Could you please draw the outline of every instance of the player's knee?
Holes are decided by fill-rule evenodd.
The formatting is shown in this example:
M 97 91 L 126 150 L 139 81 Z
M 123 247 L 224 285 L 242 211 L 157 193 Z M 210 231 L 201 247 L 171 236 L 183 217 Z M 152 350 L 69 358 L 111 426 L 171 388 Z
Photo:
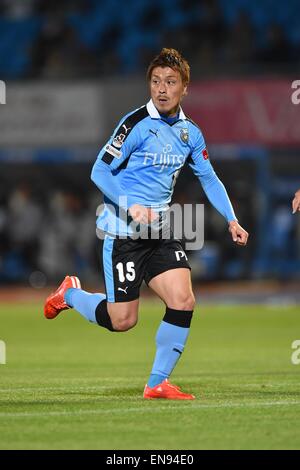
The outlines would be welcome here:
M 108 305 L 108 311 L 111 319 L 112 325 L 114 330 L 120 332 L 127 331 L 135 326 L 137 322 L 138 318 L 138 305 L 137 301 L 132 303 L 116 303 Z
M 174 306 L 173 308 L 177 310 L 189 311 L 193 311 L 195 307 L 195 298 L 193 294 L 194 293 L 178 293 L 174 300 Z
M 137 323 L 137 319 L 136 317 L 126 316 L 122 316 L 124 317 L 120 317 L 112 322 L 115 331 L 124 332 L 129 330 L 133 328 Z

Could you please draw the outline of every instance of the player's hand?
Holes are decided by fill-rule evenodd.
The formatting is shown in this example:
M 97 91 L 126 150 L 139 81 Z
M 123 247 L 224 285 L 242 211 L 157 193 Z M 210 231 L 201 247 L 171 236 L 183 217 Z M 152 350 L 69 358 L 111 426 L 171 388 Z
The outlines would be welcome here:
M 295 194 L 295 196 L 292 202 L 292 206 L 293 214 L 294 214 L 298 211 L 300 211 L 300 188 Z
M 232 238 L 234 242 L 241 246 L 246 246 L 248 239 L 249 235 L 247 231 L 246 231 L 239 225 L 237 221 L 233 221 L 229 222 L 229 231 L 231 234 Z
M 158 214 L 154 212 L 151 208 L 147 208 L 139 204 L 134 204 L 134 205 L 130 207 L 128 211 L 134 222 L 142 224 L 148 224 L 154 221 L 158 216 Z

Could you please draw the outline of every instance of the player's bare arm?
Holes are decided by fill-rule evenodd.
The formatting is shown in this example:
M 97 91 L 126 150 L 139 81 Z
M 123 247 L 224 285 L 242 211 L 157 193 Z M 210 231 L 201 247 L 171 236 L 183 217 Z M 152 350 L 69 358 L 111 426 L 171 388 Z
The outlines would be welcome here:
M 298 210 L 300 213 L 300 188 L 295 194 L 295 196 L 292 202 L 292 209 L 294 215 Z

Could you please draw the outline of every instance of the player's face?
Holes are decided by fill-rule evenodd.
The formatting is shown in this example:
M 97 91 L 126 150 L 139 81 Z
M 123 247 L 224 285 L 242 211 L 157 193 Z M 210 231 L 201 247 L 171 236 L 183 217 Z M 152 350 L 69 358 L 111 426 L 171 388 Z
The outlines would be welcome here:
M 151 98 L 155 106 L 160 114 L 164 114 L 170 117 L 176 116 L 181 101 L 187 90 L 187 86 L 183 84 L 181 76 L 179 72 L 169 67 L 155 67 L 152 72 L 150 83 Z

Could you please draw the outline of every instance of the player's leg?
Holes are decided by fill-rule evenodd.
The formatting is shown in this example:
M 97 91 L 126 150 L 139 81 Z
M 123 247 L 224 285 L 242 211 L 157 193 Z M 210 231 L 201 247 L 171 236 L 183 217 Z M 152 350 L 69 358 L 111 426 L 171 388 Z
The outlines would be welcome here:
M 195 303 L 195 299 L 192 288 L 191 276 L 191 272 L 189 268 L 179 268 L 168 270 L 156 276 L 149 281 L 148 286 L 161 298 L 168 308 L 180 311 L 190 311 L 194 309 Z
M 195 302 L 195 300 L 192 289 L 189 265 L 185 254 L 180 243 L 176 240 L 163 242 L 161 247 L 152 259 L 152 263 L 149 267 L 145 279 L 148 285 L 164 302 L 166 306 L 166 310 L 165 315 L 158 329 L 156 337 L 156 353 L 150 377 L 144 393 L 144 398 L 194 399 L 193 395 L 185 394 L 168 383 L 168 379 L 176 365 L 184 349 L 189 333 Z
M 149 282 L 149 286 L 164 302 L 166 306 L 166 312 L 157 332 L 156 339 L 156 344 L 157 348 L 154 363 L 148 383 L 149 387 L 154 387 L 164 380 L 169 378 L 179 359 L 184 350 L 188 338 L 195 302 L 194 296 L 192 291 L 190 274 L 190 270 L 186 268 L 180 268 L 167 271 L 155 277 Z
M 123 332 L 127 331 L 132 328 L 137 324 L 138 318 L 139 298 L 132 301 L 126 302 L 107 303 L 107 313 L 111 322 L 112 327 L 111 331 L 116 331 Z M 98 324 L 105 327 L 102 323 L 101 310 L 104 307 L 100 304 L 98 308 L 96 313 L 97 319 Z
M 134 261 L 126 261 L 126 253 L 128 252 L 131 260 L 135 258 L 135 249 L 137 245 L 131 241 L 121 240 L 117 240 L 111 237 L 106 237 L 103 246 L 103 266 L 106 289 L 106 294 L 102 293 L 96 293 L 92 294 L 81 289 L 80 283 L 79 279 L 74 276 L 67 276 L 56 292 L 47 298 L 45 306 L 45 316 L 49 319 L 55 318 L 61 311 L 69 308 L 73 308 L 89 321 L 97 324 L 111 331 L 126 331 L 134 326 L 137 322 L 138 315 L 139 295 L 139 288 L 142 281 L 142 272 L 138 275 L 136 274 Z M 139 268 L 142 261 L 140 255 L 136 261 Z
M 90 322 L 106 328 L 111 331 L 126 331 L 131 328 L 137 323 L 139 299 L 128 302 L 107 303 L 106 294 L 100 293 L 90 293 L 81 289 L 80 282 L 78 278 L 74 276 L 66 276 L 63 282 L 56 291 L 47 298 L 45 305 L 44 313 L 47 319 L 53 319 L 64 310 L 72 308 L 74 309 Z
M 106 294 L 98 293 L 92 294 L 80 289 L 69 289 L 65 295 L 66 302 L 70 308 L 73 308 L 89 321 L 105 328 L 111 331 L 126 331 L 132 328 L 136 325 L 138 317 L 139 298 L 128 302 L 108 302 Z

